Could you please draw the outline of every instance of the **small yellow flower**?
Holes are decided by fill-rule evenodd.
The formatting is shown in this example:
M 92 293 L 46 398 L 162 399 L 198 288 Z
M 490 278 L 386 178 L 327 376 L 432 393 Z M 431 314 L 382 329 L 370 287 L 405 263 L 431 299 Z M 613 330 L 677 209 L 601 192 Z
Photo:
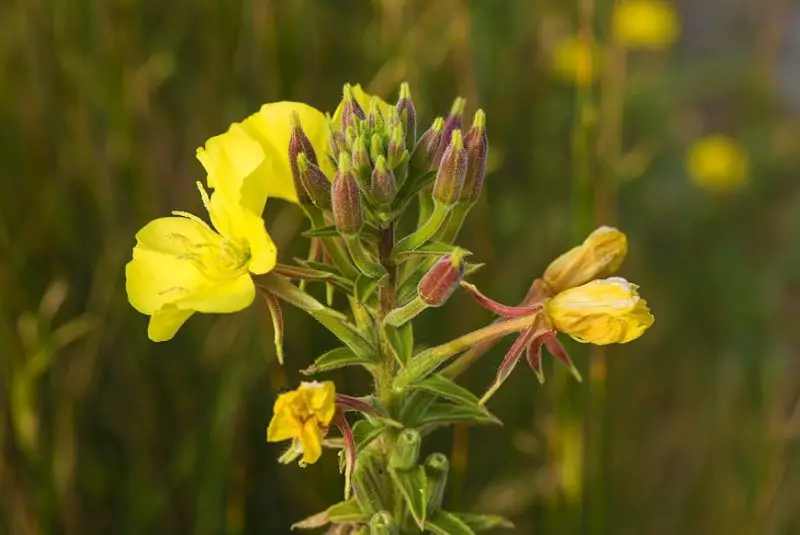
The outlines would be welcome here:
M 616 6 L 612 16 L 612 33 L 617 42 L 629 48 L 661 50 L 667 48 L 675 42 L 679 33 L 679 23 L 677 14 L 673 6 L 660 0 L 624 0 Z
M 698 186 L 714 191 L 729 191 L 737 189 L 743 184 L 747 176 L 748 158 L 745 150 L 731 138 L 721 135 L 715 135 L 701 138 L 689 149 L 686 159 L 686 165 L 689 176 Z
M 209 139 L 203 148 L 197 149 L 197 157 L 208 172 L 208 187 L 218 188 L 218 177 L 237 176 L 239 181 L 230 184 L 232 197 L 237 198 L 252 211 L 260 215 L 264 209 L 263 201 L 268 197 L 276 197 L 297 203 L 297 197 L 289 163 L 288 149 L 291 132 L 290 119 L 292 113 L 297 113 L 303 129 L 316 151 L 321 168 L 329 176 L 333 176 L 334 168 L 324 155 L 327 150 L 329 130 L 328 122 L 323 113 L 304 103 L 284 101 L 264 104 L 259 110 L 240 123 L 234 123 L 227 132 Z
M 545 304 L 545 311 L 556 329 L 569 335 L 580 342 L 601 345 L 616 343 L 627 343 L 639 337 L 654 323 L 654 317 L 650 312 L 645 301 L 639 297 L 636 286 L 621 278 L 614 277 L 608 279 L 596 280 L 575 288 L 559 293 Z
M 365 113 L 368 113 L 370 109 L 370 103 L 374 98 L 377 103 L 378 109 L 386 120 L 390 117 L 391 110 L 395 107 L 378 97 L 370 94 L 364 91 L 359 83 L 351 87 L 353 95 L 358 103 Z M 333 128 L 341 128 L 342 105 L 341 101 L 334 113 L 331 123 Z
M 559 40 L 553 48 L 551 58 L 551 65 L 555 75 L 563 81 L 581 86 L 589 85 L 594 81 L 599 71 L 599 56 L 593 48 L 576 35 Z
M 558 293 L 569 288 L 579 286 L 599 277 L 606 277 L 616 272 L 627 254 L 627 239 L 624 233 L 615 228 L 602 226 L 591 233 L 582 244 L 573 248 L 560 256 L 549 265 L 542 277 L 554 293 Z
M 225 196 L 222 190 L 214 192 L 210 199 L 202 186 L 198 183 L 204 202 L 216 231 L 196 216 L 183 212 L 173 212 L 176 217 L 159 218 L 150 222 L 136 234 L 137 242 L 133 250 L 133 259 L 126 265 L 126 289 L 129 301 L 136 310 L 150 316 L 148 335 L 152 341 L 165 341 L 171 339 L 180 327 L 194 312 L 213 313 L 229 313 L 241 310 L 251 305 L 256 289 L 249 273 L 262 274 L 272 270 L 276 261 L 276 248 L 265 228 L 261 218 Z
M 267 442 L 278 442 L 293 439 L 298 443 L 303 452 L 302 462 L 308 464 L 316 462 L 322 454 L 322 441 L 335 412 L 335 389 L 333 381 L 320 382 L 304 382 L 295 390 L 281 394 L 276 401 L 274 407 L 274 414 L 267 431 Z

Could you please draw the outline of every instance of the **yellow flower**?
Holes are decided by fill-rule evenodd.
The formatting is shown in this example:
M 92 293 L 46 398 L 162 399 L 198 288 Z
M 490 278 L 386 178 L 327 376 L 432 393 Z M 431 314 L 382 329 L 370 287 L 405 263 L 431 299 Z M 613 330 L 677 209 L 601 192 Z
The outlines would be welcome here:
M 593 48 L 577 36 L 573 36 L 562 39 L 556 43 L 551 55 L 551 64 L 555 74 L 563 81 L 583 86 L 588 85 L 593 82 L 599 70 L 598 62 L 599 56 Z
M 380 98 L 365 92 L 362 88 L 360 84 L 355 84 L 351 89 L 354 97 L 365 113 L 369 113 L 371 100 L 375 99 L 379 110 L 385 119 L 389 118 L 391 111 L 394 107 Z M 331 123 L 333 128 L 341 128 L 342 102 L 340 102 L 334 113 Z
M 208 172 L 208 186 L 214 188 L 219 188 L 219 177 L 237 176 L 236 182 L 227 181 L 231 190 L 227 194 L 258 215 L 263 212 L 265 198 L 276 197 L 297 203 L 297 198 L 289 164 L 288 149 L 291 132 L 290 119 L 292 113 L 297 113 L 304 131 L 313 145 L 321 168 L 331 177 L 335 170 L 326 157 L 329 129 L 328 122 L 323 113 L 304 103 L 283 101 L 263 105 L 260 110 L 239 123 L 234 123 L 227 132 L 209 139 L 203 148 L 197 149 L 197 157 Z
M 275 267 L 276 249 L 260 217 L 225 196 L 223 189 L 216 191 L 210 199 L 202 186 L 198 183 L 204 202 L 216 231 L 196 216 L 183 212 L 174 212 L 175 217 L 160 218 L 150 222 L 136 234 L 137 242 L 133 250 L 133 259 L 126 265 L 126 288 L 129 301 L 136 310 L 150 316 L 148 335 L 152 341 L 163 341 L 171 339 L 180 327 L 194 312 L 213 313 L 229 313 L 238 311 L 250 305 L 254 298 L 255 288 L 249 273 L 263 274 Z
M 612 33 L 617 42 L 629 48 L 654 49 L 659 50 L 667 48 L 675 42 L 679 32 L 679 23 L 677 14 L 673 6 L 660 0 L 624 0 L 616 6 L 612 16 Z
M 715 135 L 705 137 L 697 141 L 689 150 L 686 160 L 686 165 L 689 176 L 697 185 L 713 191 L 729 191 L 739 188 L 744 182 L 747 176 L 748 158 L 744 149 L 732 139 L 722 135 Z
M 274 414 L 267 431 L 267 441 L 276 442 L 293 439 L 298 443 L 303 453 L 302 463 L 310 464 L 316 462 L 322 454 L 322 441 L 335 412 L 335 389 L 333 381 L 320 382 L 304 382 L 295 390 L 281 394 L 276 401 L 274 407 Z
M 627 343 L 641 336 L 645 330 L 653 324 L 654 318 L 650 312 L 645 301 L 639 297 L 636 286 L 621 278 L 614 277 L 608 279 L 592 281 L 584 285 L 561 292 L 545 304 L 545 311 L 556 329 L 569 335 L 580 342 L 601 345 L 616 343 Z
M 596 278 L 611 275 L 619 268 L 627 253 L 627 239 L 624 233 L 615 228 L 602 226 L 591 233 L 582 244 L 561 255 L 548 266 L 543 277 L 554 293 L 558 293 L 569 288 L 579 286 Z

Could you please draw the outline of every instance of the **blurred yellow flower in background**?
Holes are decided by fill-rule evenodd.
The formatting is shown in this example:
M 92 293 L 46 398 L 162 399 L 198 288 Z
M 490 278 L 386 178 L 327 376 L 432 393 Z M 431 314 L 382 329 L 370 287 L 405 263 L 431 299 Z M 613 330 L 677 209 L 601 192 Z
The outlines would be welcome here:
M 669 3 L 658 0 L 623 0 L 616 6 L 612 15 L 612 35 L 617 42 L 631 49 L 645 49 L 662 50 L 672 45 L 677 39 L 680 29 L 680 25 L 677 14 L 673 6 Z
M 601 226 L 591 233 L 582 244 L 575 247 L 555 259 L 548 267 L 542 277 L 554 294 L 570 288 L 584 284 L 598 277 L 603 277 L 613 274 L 621 265 L 627 253 L 627 238 L 624 233 L 613 227 Z
M 614 277 L 595 281 L 561 292 L 545 304 L 545 311 L 556 329 L 570 336 L 580 342 L 601 345 L 616 343 L 627 343 L 641 336 L 654 323 L 654 318 L 648 309 L 646 301 L 638 296 L 637 286 L 621 278 Z
M 564 82 L 573 83 L 580 86 L 587 85 L 593 82 L 599 71 L 599 54 L 590 46 L 577 36 L 568 36 L 556 42 L 551 54 L 551 66 L 556 76 Z
M 308 464 L 316 462 L 322 454 L 322 441 L 335 412 L 335 387 L 333 382 L 304 382 L 295 390 L 281 394 L 276 401 L 274 407 L 274 414 L 267 431 L 267 442 L 278 442 L 293 439 L 299 444 L 303 454 L 302 462 Z
M 735 140 L 723 135 L 712 135 L 697 140 L 688 151 L 686 158 L 686 167 L 689 177 L 698 185 L 709 190 L 721 192 L 735 190 L 742 186 L 747 177 L 748 169 L 748 157 L 746 151 Z

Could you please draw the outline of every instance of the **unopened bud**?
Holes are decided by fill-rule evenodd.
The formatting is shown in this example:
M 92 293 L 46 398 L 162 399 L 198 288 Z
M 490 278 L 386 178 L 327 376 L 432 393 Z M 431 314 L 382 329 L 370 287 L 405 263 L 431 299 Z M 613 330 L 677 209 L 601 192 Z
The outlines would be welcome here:
M 559 293 L 567 289 L 582 285 L 598 277 L 605 277 L 616 272 L 627 254 L 627 239 L 625 234 L 613 227 L 603 226 L 598 228 L 587 237 L 582 244 L 575 247 L 560 256 L 549 265 L 542 277 L 554 294 Z
M 399 532 L 399 528 L 397 524 L 390 513 L 386 511 L 382 511 L 373 515 L 370 520 L 369 525 L 370 530 L 369 535 L 397 535 Z
M 410 89 L 408 83 L 403 82 L 400 87 L 400 92 L 398 101 L 396 105 L 397 112 L 402 122 L 406 136 L 406 141 L 409 146 L 413 147 L 416 142 L 416 128 L 417 120 L 415 108 L 411 98 Z
M 465 272 L 464 252 L 459 248 L 451 253 L 440 258 L 421 279 L 417 287 L 418 295 L 428 306 L 437 307 L 444 304 L 459 286 Z
M 481 110 L 478 110 L 475 115 L 473 125 L 464 137 L 464 145 L 466 149 L 468 158 L 467 171 L 463 189 L 461 195 L 461 199 L 473 202 L 479 198 L 482 188 L 485 175 L 486 164 L 488 145 L 488 140 L 485 127 L 486 123 L 485 113 Z
M 367 115 L 367 122 L 369 126 L 370 130 L 374 131 L 375 129 L 380 128 L 384 123 L 385 125 L 385 120 L 379 108 L 380 99 L 374 95 L 370 100 L 369 111 Z
M 319 167 L 309 161 L 308 157 L 303 152 L 297 156 L 297 165 L 301 184 L 314 205 L 323 210 L 330 210 L 331 206 L 331 183 Z
M 433 198 L 440 203 L 447 205 L 454 205 L 460 198 L 466 176 L 467 166 L 467 152 L 464 147 L 462 135 L 460 130 L 453 130 L 450 143 L 444 152 L 433 187 Z
M 363 216 L 361 202 L 361 197 L 357 180 L 352 170 L 350 156 L 346 153 L 341 153 L 339 158 L 338 167 L 332 186 L 332 205 L 334 220 L 337 229 L 342 235 L 349 236 L 358 235 L 363 225 Z
M 348 150 L 351 146 L 352 147 L 359 135 L 357 127 L 350 125 L 345 130 L 345 146 Z
M 449 473 L 449 461 L 446 456 L 440 453 L 434 453 L 427 457 L 424 466 L 426 477 L 427 488 L 425 493 L 427 504 L 426 508 L 427 514 L 431 515 L 441 507 Z
M 435 164 L 438 165 L 443 157 L 445 151 L 451 140 L 452 134 L 455 130 L 460 130 L 462 127 L 463 115 L 467 100 L 461 97 L 457 97 L 452 104 L 450 112 L 445 120 L 444 125 L 441 144 L 435 158 Z
M 345 130 L 349 127 L 355 125 L 358 121 L 366 118 L 364 111 L 359 104 L 356 99 L 350 84 L 345 84 L 343 89 L 342 112 L 341 118 L 342 124 L 342 129 Z
M 371 176 L 371 191 L 372 195 L 377 202 L 383 204 L 391 202 L 396 193 L 396 182 L 394 174 L 386 165 L 386 160 L 383 156 L 379 156 L 377 160 Z
M 399 470 L 407 470 L 413 468 L 417 462 L 421 441 L 421 435 L 416 429 L 406 428 L 399 435 L 392 451 L 390 459 L 390 466 Z
M 305 154 L 309 162 L 317 166 L 317 159 L 315 151 L 309 139 L 301 127 L 300 118 L 296 111 L 290 115 L 290 122 L 291 130 L 288 150 L 289 162 L 293 180 L 299 203 L 303 205 L 311 204 L 311 200 L 301 182 L 297 162 L 298 155 Z
M 399 124 L 391 129 L 387 151 L 387 160 L 390 168 L 394 169 L 403 163 L 406 151 L 404 138 L 402 128 Z
M 363 135 L 356 138 L 352 146 L 352 165 L 359 177 L 368 177 L 370 173 L 371 164 L 364 136 Z
M 386 156 L 386 153 L 382 137 L 377 133 L 372 135 L 370 142 L 370 155 L 373 161 L 377 161 L 379 156 Z
M 328 140 L 330 153 L 338 162 L 338 157 L 341 151 L 347 151 L 347 143 L 345 135 L 340 131 L 332 130 L 330 134 Z
M 416 144 L 411 155 L 409 163 L 409 175 L 415 177 L 428 172 L 434 169 L 434 160 L 442 139 L 444 120 L 440 117 L 434 121 L 432 126 L 422 135 Z

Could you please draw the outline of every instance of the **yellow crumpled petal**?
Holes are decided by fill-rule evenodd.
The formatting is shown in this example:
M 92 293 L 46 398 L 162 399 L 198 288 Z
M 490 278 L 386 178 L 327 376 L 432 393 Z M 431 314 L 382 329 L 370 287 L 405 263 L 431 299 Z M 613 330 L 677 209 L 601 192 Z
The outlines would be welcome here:
M 291 439 L 298 439 L 303 451 L 303 462 L 309 464 L 316 462 L 320 457 L 322 450 L 322 442 L 328 427 L 335 413 L 335 386 L 331 381 L 321 382 L 304 382 L 295 390 L 281 394 L 276 401 L 274 407 L 274 414 L 267 430 L 267 441 L 276 442 Z
M 627 236 L 616 228 L 605 226 L 601 226 L 591 233 L 582 244 L 575 247 L 558 257 L 548 266 L 542 277 L 554 293 L 558 293 L 569 288 L 579 286 L 596 278 L 609 276 L 618 270 L 627 253 Z
M 616 41 L 629 48 L 635 48 L 659 50 L 667 48 L 676 41 L 680 30 L 680 26 L 677 13 L 672 5 L 660 0 L 624 0 L 617 4 L 612 15 L 612 33 Z
M 601 345 L 616 343 L 627 343 L 641 336 L 654 323 L 654 318 L 648 309 L 646 301 L 639 297 L 636 286 L 621 278 L 614 277 L 608 279 L 596 280 L 560 293 L 545 303 L 545 311 L 556 329 L 569 335 L 580 342 Z
M 388 103 L 379 97 L 368 93 L 363 90 L 360 84 L 356 84 L 351 87 L 353 95 L 366 114 L 370 109 L 370 103 L 374 97 L 378 105 L 378 109 L 386 120 L 388 119 L 394 106 Z M 342 102 L 340 102 L 333 115 L 331 123 L 334 128 L 341 129 Z

